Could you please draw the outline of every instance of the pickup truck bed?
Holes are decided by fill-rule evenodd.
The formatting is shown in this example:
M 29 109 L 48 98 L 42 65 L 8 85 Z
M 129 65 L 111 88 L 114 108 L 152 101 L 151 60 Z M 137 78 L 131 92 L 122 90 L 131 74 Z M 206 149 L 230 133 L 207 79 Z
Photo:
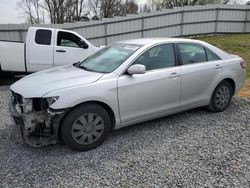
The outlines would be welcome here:
M 26 72 L 25 64 L 24 49 L 25 44 L 22 42 L 3 41 L 0 41 L 0 60 L 1 70 L 7 71 L 18 72 Z

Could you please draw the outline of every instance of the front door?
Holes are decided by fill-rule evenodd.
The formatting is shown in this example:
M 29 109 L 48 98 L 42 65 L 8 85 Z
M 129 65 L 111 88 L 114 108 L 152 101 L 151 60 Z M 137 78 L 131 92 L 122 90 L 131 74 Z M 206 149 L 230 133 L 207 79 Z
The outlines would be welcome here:
M 125 74 L 121 75 L 118 79 L 118 92 L 119 104 L 120 110 L 121 122 L 124 123 L 138 119 L 143 118 L 146 116 L 156 115 L 162 113 L 166 113 L 169 111 L 174 110 L 179 108 L 180 95 L 181 83 L 181 78 L 180 67 L 176 66 L 176 62 L 174 46 L 173 44 L 162 44 L 157 46 L 153 47 L 142 54 L 133 64 L 141 64 L 145 65 L 146 69 L 146 73 L 139 75 L 131 75 Z
M 63 31 L 58 31 L 57 34 L 57 38 L 56 43 L 54 49 L 54 66 L 60 66 L 65 65 L 72 64 L 78 61 L 82 61 L 88 57 L 92 52 L 93 50 L 91 46 L 85 49 L 80 47 L 80 41 L 81 39 L 79 37 L 72 33 Z

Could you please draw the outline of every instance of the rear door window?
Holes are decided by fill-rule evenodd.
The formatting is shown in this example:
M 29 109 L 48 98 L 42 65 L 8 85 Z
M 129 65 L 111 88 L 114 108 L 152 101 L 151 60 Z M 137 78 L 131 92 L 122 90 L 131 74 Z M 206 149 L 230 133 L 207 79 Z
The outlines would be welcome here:
M 35 38 L 35 42 L 40 45 L 50 45 L 51 43 L 51 37 L 52 33 L 51 30 L 42 29 L 38 29 L 36 32 Z
M 214 61 L 221 60 L 217 55 L 210 50 L 208 49 L 204 49 L 206 50 L 207 58 L 208 61 Z
M 206 54 L 205 50 L 203 46 L 197 44 L 187 43 L 179 43 L 178 46 L 179 52 L 182 62 L 183 65 L 191 64 L 195 63 L 206 62 L 207 60 Z

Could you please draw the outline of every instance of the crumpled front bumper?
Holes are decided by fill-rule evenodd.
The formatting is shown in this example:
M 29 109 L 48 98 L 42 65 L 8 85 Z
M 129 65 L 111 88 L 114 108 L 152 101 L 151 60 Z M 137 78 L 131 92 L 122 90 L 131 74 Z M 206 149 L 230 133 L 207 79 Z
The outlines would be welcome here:
M 64 114 L 64 112 L 57 113 L 49 112 L 39 112 L 23 113 L 21 112 L 19 104 L 16 103 L 12 97 L 10 104 L 9 105 L 9 106 L 11 114 L 16 125 L 15 126 L 13 132 L 15 134 L 19 134 L 15 136 L 17 136 L 22 138 L 23 143 L 24 143 L 33 147 L 39 147 L 51 144 L 53 144 L 57 143 L 58 139 L 58 129 L 60 121 Z

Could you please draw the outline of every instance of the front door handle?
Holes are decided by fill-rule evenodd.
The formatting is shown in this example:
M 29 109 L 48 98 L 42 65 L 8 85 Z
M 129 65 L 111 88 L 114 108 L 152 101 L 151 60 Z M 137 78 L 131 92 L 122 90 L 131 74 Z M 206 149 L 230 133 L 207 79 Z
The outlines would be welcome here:
M 175 72 L 174 72 L 170 74 L 169 77 L 170 78 L 175 78 L 180 77 L 180 74 L 179 74 Z
M 63 53 L 67 51 L 63 50 L 56 50 L 56 52 L 63 52 Z
M 217 64 L 215 68 L 216 69 L 221 69 L 223 67 L 221 65 Z

